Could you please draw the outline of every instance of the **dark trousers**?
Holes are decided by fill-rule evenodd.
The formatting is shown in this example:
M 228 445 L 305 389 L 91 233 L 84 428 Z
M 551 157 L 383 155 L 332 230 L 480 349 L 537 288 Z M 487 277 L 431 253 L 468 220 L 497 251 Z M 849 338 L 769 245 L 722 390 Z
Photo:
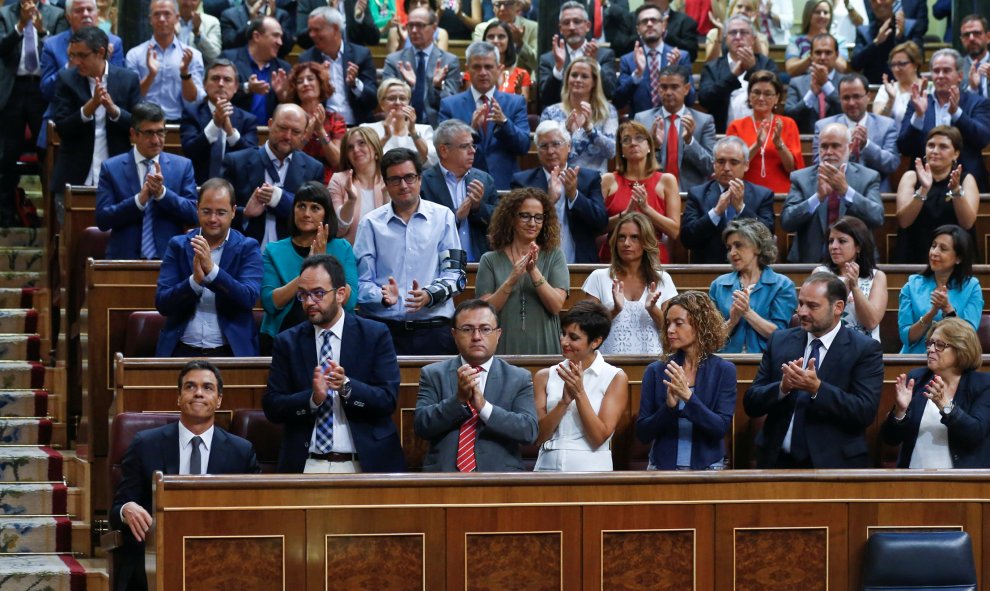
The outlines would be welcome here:
M 14 216 L 15 193 L 20 180 L 17 170 L 17 162 L 24 151 L 37 149 L 33 142 L 37 141 L 43 115 L 47 107 L 47 103 L 40 91 L 40 77 L 16 77 L 9 101 L 3 110 L 4 120 L 0 128 L 0 213 L 0 220 L 8 222 L 8 216 Z M 29 127 L 33 138 L 32 142 L 25 141 L 25 126 Z
M 457 352 L 449 326 L 426 328 L 411 330 L 404 329 L 392 323 L 389 327 L 397 355 L 451 355 Z

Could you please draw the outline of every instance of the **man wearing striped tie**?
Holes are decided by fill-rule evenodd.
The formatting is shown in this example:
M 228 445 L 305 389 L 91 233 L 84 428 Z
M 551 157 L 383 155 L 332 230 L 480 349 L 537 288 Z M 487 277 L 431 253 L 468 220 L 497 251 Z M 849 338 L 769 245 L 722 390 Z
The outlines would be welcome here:
M 417 435 L 429 441 L 430 447 L 423 465 L 423 471 L 471 472 L 478 471 L 494 472 L 524 470 L 519 447 L 534 442 L 538 434 L 531 373 L 494 357 L 501 331 L 496 311 L 488 302 L 477 299 L 463 302 L 456 308 L 452 322 L 452 332 L 459 355 L 454 358 L 426 366 L 421 370 L 418 398 L 414 418 L 414 429 Z

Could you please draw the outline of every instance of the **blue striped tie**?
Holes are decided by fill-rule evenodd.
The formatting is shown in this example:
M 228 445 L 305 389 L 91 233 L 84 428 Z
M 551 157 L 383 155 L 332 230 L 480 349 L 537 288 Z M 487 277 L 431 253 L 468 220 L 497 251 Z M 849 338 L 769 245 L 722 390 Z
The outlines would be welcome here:
M 322 454 L 331 453 L 333 442 L 333 407 L 332 398 L 329 396 L 317 410 L 315 441 L 316 453 Z M 325 369 L 332 358 L 331 333 L 328 329 L 323 334 L 323 340 L 320 351 L 320 367 Z
M 142 258 L 147 259 L 155 259 L 159 258 L 158 256 L 154 232 L 153 208 L 154 196 L 151 196 L 146 204 L 143 217 L 142 226 L 141 253 Z M 153 159 L 145 159 L 142 163 L 145 167 L 145 180 L 152 170 Z

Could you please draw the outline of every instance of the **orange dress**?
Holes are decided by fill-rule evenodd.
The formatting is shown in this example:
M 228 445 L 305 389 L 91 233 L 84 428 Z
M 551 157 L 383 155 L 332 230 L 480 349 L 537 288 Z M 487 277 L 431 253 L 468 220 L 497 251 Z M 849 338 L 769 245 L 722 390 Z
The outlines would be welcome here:
M 503 73 L 500 79 L 498 90 L 509 94 L 522 94 L 522 89 L 531 87 L 531 74 L 526 70 L 517 66 L 509 73 Z M 463 77 L 466 85 L 470 85 L 470 72 L 464 72 Z
M 750 159 L 749 169 L 743 178 L 748 182 L 768 188 L 775 193 L 788 193 L 790 189 L 790 174 L 784 170 L 779 153 L 768 134 L 762 154 L 758 153 Z M 782 123 L 782 141 L 794 157 L 794 171 L 804 168 L 800 136 L 796 122 L 789 116 L 774 115 L 773 126 L 778 118 Z M 754 119 L 750 116 L 732 121 L 727 128 L 726 135 L 739 137 L 748 145 L 754 144 L 759 136 Z
M 630 181 L 617 172 L 613 174 L 617 184 L 617 189 L 613 194 L 605 198 L 606 215 L 610 217 L 620 214 L 625 210 L 632 198 L 633 184 L 644 184 L 647 188 L 647 203 L 662 215 L 666 215 L 662 184 L 660 182 L 662 171 L 656 171 L 644 181 Z M 599 251 L 600 261 L 609 264 L 611 255 L 607 238 L 602 244 Z M 662 239 L 659 243 L 660 262 L 667 265 L 670 261 L 668 252 Z M 659 227 L 655 227 L 657 237 L 661 239 L 665 236 Z

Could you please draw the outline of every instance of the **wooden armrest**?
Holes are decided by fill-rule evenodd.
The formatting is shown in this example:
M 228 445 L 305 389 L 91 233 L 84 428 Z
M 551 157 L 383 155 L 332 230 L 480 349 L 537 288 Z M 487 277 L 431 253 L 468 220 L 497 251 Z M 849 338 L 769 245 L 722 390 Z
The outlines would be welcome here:
M 101 547 L 104 551 L 109 552 L 116 550 L 124 545 L 124 539 L 123 532 L 119 530 L 111 530 L 101 535 L 100 542 Z

